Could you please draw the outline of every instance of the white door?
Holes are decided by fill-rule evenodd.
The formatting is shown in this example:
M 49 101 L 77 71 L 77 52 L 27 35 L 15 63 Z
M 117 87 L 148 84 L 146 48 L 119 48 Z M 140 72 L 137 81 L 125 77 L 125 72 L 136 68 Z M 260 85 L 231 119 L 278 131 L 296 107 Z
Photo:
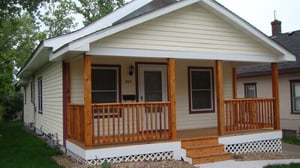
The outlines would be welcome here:
M 139 101 L 142 102 L 157 102 L 166 101 L 167 99 L 167 79 L 166 81 L 167 75 L 167 67 L 166 65 L 162 65 L 152 64 L 151 65 L 147 64 L 139 64 L 138 67 L 138 71 L 139 97 Z

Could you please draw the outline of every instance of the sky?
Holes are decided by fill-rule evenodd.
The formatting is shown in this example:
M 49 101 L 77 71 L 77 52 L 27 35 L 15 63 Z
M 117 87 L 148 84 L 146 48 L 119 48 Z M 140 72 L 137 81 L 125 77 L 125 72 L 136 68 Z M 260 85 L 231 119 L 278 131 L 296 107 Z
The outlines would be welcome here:
M 245 20 L 257 28 L 264 33 L 269 36 L 271 35 L 271 23 L 274 19 L 274 11 L 276 11 L 276 19 L 281 21 L 282 32 L 291 32 L 296 30 L 300 30 L 300 0 L 216 0 L 221 4 Z

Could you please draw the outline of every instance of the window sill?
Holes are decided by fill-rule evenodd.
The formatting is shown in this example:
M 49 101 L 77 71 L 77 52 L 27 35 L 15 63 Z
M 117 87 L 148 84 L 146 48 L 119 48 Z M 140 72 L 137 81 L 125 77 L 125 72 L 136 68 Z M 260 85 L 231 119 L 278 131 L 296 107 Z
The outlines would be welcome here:
M 209 111 L 190 111 L 189 114 L 197 114 L 210 113 L 215 113 L 215 111 L 211 110 L 207 110 Z

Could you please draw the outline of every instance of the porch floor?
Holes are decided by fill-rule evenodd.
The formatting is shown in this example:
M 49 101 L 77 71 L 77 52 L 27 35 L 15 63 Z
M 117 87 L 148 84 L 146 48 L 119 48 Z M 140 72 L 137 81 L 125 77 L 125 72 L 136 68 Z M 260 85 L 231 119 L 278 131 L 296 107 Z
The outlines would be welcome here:
M 211 128 L 201 128 L 197 129 L 181 130 L 177 131 L 177 140 L 179 141 L 193 139 L 208 137 L 218 137 L 217 128 L 215 127 Z M 118 146 L 134 145 L 141 144 L 148 144 L 160 142 L 166 142 L 170 140 L 168 140 L 147 141 L 141 142 L 126 143 L 106 144 L 107 145 L 96 144 L 92 147 L 86 148 L 88 147 L 84 147 L 84 144 L 75 140 L 70 139 L 68 140 L 78 145 L 83 148 L 87 149 L 102 148 L 106 148 Z M 251 130 L 235 132 L 225 134 L 224 136 L 247 135 L 248 134 L 256 133 L 271 132 L 275 130 L 271 129 L 258 129 L 256 130 Z

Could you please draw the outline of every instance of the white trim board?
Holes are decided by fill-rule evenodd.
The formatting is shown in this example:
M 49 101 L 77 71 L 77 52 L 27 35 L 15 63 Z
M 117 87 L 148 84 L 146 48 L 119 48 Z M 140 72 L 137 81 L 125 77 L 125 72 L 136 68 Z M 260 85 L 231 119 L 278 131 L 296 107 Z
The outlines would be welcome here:
M 111 56 L 132 57 L 157 58 L 166 58 L 185 59 L 189 59 L 210 60 L 215 60 L 234 61 L 238 61 L 253 62 L 255 59 L 255 62 L 263 62 L 261 63 L 270 62 L 278 62 L 283 61 L 281 57 L 268 56 L 252 55 L 230 54 L 207 53 L 194 52 L 188 51 L 182 52 L 184 51 L 171 51 L 155 50 L 137 49 L 133 49 L 111 48 L 95 48 L 86 53 L 88 54 L 86 55 L 101 56 Z
M 237 144 L 250 142 L 257 141 L 267 140 L 274 139 L 281 139 L 282 137 L 282 131 L 280 130 L 281 131 L 276 131 L 260 133 L 252 133 L 247 135 L 243 135 L 229 136 L 219 137 L 219 143 L 228 145 L 229 144 Z
M 172 151 L 174 152 L 174 159 L 181 159 L 176 157 L 178 157 L 180 152 L 181 152 L 181 141 L 175 142 L 154 143 L 152 144 L 132 145 L 116 147 L 97 149 L 93 149 L 85 150 L 81 148 L 69 141 L 66 141 L 66 146 L 68 150 L 86 160 L 115 157 L 126 156 L 137 155 L 155 153 L 161 152 Z

